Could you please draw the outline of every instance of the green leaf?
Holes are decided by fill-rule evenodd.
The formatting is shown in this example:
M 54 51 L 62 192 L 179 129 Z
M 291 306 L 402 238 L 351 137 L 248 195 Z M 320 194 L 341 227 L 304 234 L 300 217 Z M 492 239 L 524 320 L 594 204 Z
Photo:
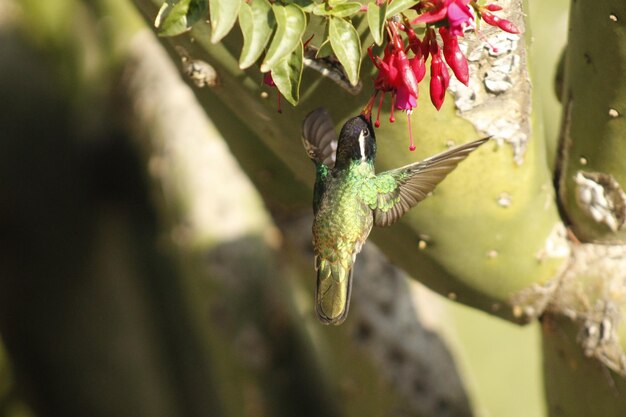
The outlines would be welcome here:
M 327 5 L 324 3 L 314 5 L 311 9 L 311 13 L 318 16 L 325 16 L 328 14 Z
M 302 41 L 299 41 L 294 51 L 289 55 L 278 61 L 272 68 L 272 78 L 278 89 L 285 99 L 295 107 L 299 100 L 299 90 L 303 68 L 303 46 Z
M 239 23 L 243 37 L 243 45 L 239 63 L 240 68 L 244 69 L 250 66 L 260 57 L 270 38 L 276 23 L 273 14 L 271 5 L 268 0 L 252 0 L 249 4 L 244 2 L 241 6 L 239 13 Z
M 346 3 L 349 0 L 328 0 L 328 5 L 333 8 L 339 5 Z
M 312 10 L 316 5 L 316 3 L 312 0 L 285 0 L 284 3 L 287 4 L 293 4 L 298 5 L 301 9 L 307 13 L 310 13 Z
M 331 45 L 335 55 L 342 65 L 350 81 L 353 86 L 357 84 L 359 80 L 359 76 L 361 53 L 361 46 L 359 37 L 357 32 L 350 22 L 340 18 L 331 17 L 329 24 L 329 36 Z
M 215 44 L 220 41 L 223 37 L 227 35 L 234 25 L 236 20 L 243 0 L 209 0 L 210 8 L 211 38 L 211 42 Z
M 333 53 L 332 47 L 329 39 L 327 39 L 321 44 L 317 53 L 316 54 L 316 58 L 323 58 L 329 56 Z
M 385 15 L 387 19 L 392 17 L 405 11 L 411 7 L 418 3 L 419 0 L 395 0 L 389 4 L 387 8 L 386 15 Z
M 359 12 L 361 7 L 361 3 L 355 2 L 349 2 L 345 1 L 332 7 L 330 3 L 320 3 L 311 8 L 311 12 L 315 15 L 320 16 L 326 16 L 347 17 L 351 16 Z
M 382 6 L 378 6 L 375 2 L 370 2 L 368 5 L 367 17 L 369 28 L 375 43 L 378 45 L 382 44 L 384 33 L 384 26 L 386 21 L 386 17 L 387 3 L 383 3 Z
M 288 56 L 297 47 L 306 28 L 306 14 L 297 6 L 292 4 L 284 6 L 278 4 L 274 4 L 273 9 L 277 24 L 277 29 L 270 44 L 260 71 L 265 72 L 272 69 L 275 64 L 283 58 Z
M 191 0 L 188 10 L 187 15 L 187 23 L 189 27 L 201 19 L 205 19 L 208 15 L 209 7 L 208 0 Z
M 185 32 L 196 22 L 206 16 L 208 9 L 208 5 L 207 0 L 167 0 L 161 7 L 155 21 L 155 26 L 160 36 L 174 36 Z
M 348 17 L 358 13 L 361 7 L 361 3 L 355 2 L 347 2 L 349 3 L 344 3 L 336 6 L 327 12 L 329 14 L 336 17 Z
M 184 32 L 188 29 L 186 17 L 190 0 L 183 0 L 175 4 L 173 1 L 166 1 L 161 7 L 155 21 L 155 27 L 157 28 L 159 36 L 174 36 Z

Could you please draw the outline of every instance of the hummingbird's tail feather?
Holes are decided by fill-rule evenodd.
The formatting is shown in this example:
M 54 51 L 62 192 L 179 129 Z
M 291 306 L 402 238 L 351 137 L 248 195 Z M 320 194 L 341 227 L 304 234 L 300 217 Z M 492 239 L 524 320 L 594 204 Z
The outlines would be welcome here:
M 332 263 L 320 258 L 316 259 L 317 278 L 316 299 L 316 312 L 320 321 L 325 324 L 334 325 L 340 325 L 346 318 L 348 313 L 352 283 L 352 263 L 348 264 L 340 262 Z

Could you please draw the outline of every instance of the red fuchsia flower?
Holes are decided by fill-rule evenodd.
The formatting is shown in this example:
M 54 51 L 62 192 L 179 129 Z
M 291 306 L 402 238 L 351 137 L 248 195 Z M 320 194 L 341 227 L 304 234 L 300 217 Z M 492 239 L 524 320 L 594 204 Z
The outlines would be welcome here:
M 414 7 L 420 15 L 415 19 L 411 22 L 412 24 L 423 23 L 430 23 L 440 21 L 446 18 L 447 10 L 448 3 L 452 0 L 422 0 Z
M 459 46 L 458 37 L 464 35 L 464 29 L 475 20 L 476 15 L 489 24 L 511 33 L 520 33 L 512 23 L 493 14 L 503 8 L 499 4 L 493 3 L 480 7 L 475 0 L 421 0 L 413 7 L 419 16 L 410 22 L 405 16 L 402 24 L 397 20 L 389 19 L 386 24 L 388 39 L 382 58 L 372 54 L 372 47 L 368 48 L 368 53 L 378 72 L 374 81 L 375 92 L 371 97 L 364 111 L 370 118 L 375 101 L 379 99 L 377 115 L 374 127 L 380 127 L 380 112 L 385 94 L 389 92 L 391 96 L 391 108 L 390 123 L 395 121 L 394 110 L 407 111 L 410 139 L 410 151 L 415 149 L 411 129 L 411 113 L 417 105 L 418 93 L 418 84 L 425 78 L 427 60 L 431 56 L 430 69 L 430 98 L 437 111 L 442 107 L 450 80 L 449 67 L 460 82 L 468 86 L 469 81 L 469 66 L 466 58 Z M 426 33 L 421 41 L 411 26 L 419 23 L 426 24 Z M 443 47 L 438 43 L 435 28 L 439 28 Z M 377 6 L 384 3 L 388 0 L 376 0 Z M 400 30 L 406 33 L 405 39 L 399 34 Z M 408 46 L 404 47 L 407 40 Z
M 425 62 L 428 57 L 428 47 L 418 39 L 414 31 L 409 25 L 405 25 L 404 29 L 407 35 L 409 43 L 409 47 L 415 55 L 409 59 L 409 63 L 418 83 L 421 82 L 425 75 L 426 69 Z
M 418 84 L 423 78 L 425 74 L 425 65 L 421 51 L 421 45 L 416 43 L 416 50 L 420 53 L 409 59 L 408 73 L 410 73 L 409 77 L 415 79 L 415 89 L 414 93 L 407 85 L 401 85 L 396 91 L 395 103 L 392 106 L 392 118 L 393 116 L 393 108 L 407 112 L 407 120 L 410 140 L 409 149 L 412 153 L 416 148 L 412 134 L 411 117 L 413 109 L 417 106 L 418 92 Z M 415 39 L 418 43 L 420 41 L 416 38 Z
M 411 110 L 417 106 L 417 95 L 413 95 L 406 87 L 402 86 L 403 87 L 398 88 L 396 92 L 395 108 L 399 110 L 405 110 L 403 111 Z
M 405 52 L 403 40 L 399 35 L 395 24 L 390 24 L 389 26 L 391 30 L 393 38 L 392 37 L 394 51 L 396 58 L 396 63 L 401 79 L 401 83 L 396 84 L 396 88 L 406 88 L 408 93 L 417 97 L 418 91 L 418 82 L 416 77 L 411 68 L 409 60 Z
M 408 116 L 410 143 L 409 148 L 412 152 L 415 148 L 410 125 L 410 116 L 413 109 L 417 106 L 418 90 L 418 83 L 424 77 L 425 69 L 421 43 L 412 30 L 409 36 L 409 47 L 405 50 L 404 42 L 398 32 L 397 23 L 390 22 L 389 27 L 390 40 L 385 48 L 383 58 L 372 55 L 372 47 L 368 48 L 368 54 L 379 72 L 374 82 L 376 92 L 371 98 L 366 108 L 371 109 L 378 93 L 381 92 L 377 115 L 374 126 L 380 127 L 380 112 L 385 93 L 390 92 L 392 99 L 390 122 L 395 122 L 394 109 L 406 111 Z M 409 59 L 406 54 L 409 48 L 416 51 L 415 56 Z M 400 26 L 404 31 L 406 29 Z
M 447 12 L 448 26 L 451 34 L 455 36 L 463 36 L 463 31 L 472 19 L 473 21 L 473 16 L 468 5 L 469 1 L 459 0 L 450 2 L 448 6 Z
M 385 48 L 384 52 L 383 59 L 373 55 L 372 47 L 368 47 L 368 54 L 373 63 L 378 70 L 378 74 L 374 82 L 375 93 L 370 100 L 368 106 L 373 107 L 373 101 L 380 90 L 381 95 L 374 127 L 380 127 L 380 122 L 379 118 L 383 99 L 386 92 L 390 92 L 394 93 L 398 78 L 398 71 L 395 65 L 395 55 L 392 50 L 392 45 L 388 44 Z
M 397 34 L 394 27 L 395 36 L 385 49 L 384 55 L 382 60 L 378 57 L 373 55 L 371 47 L 367 49 L 370 58 L 379 71 L 374 83 L 376 91 L 382 91 L 381 102 L 385 92 L 391 92 L 392 96 L 392 112 L 390 118 L 391 123 L 396 120 L 393 113 L 394 109 L 405 110 L 410 110 L 416 106 L 418 94 L 418 79 L 413 71 L 414 66 L 407 57 L 402 39 Z M 380 126 L 379 116 L 380 114 L 380 106 L 375 124 L 376 128 Z
M 417 97 L 409 94 L 406 90 L 400 89 L 402 90 L 398 90 L 395 104 L 395 108 L 397 109 L 406 111 L 407 115 L 407 120 L 410 140 L 409 149 L 412 153 L 416 148 L 412 134 L 411 119 L 411 115 L 413 110 L 417 105 Z
M 445 99 L 445 92 L 447 88 L 445 75 L 443 74 L 448 72 L 439 55 L 435 55 L 432 57 L 431 66 L 430 93 L 431 101 L 437 110 L 440 110 Z
M 439 22 L 447 18 L 447 25 L 453 35 L 462 36 L 464 28 L 474 19 L 469 6 L 470 0 L 422 0 L 415 7 L 421 14 L 411 22 L 412 24 L 423 23 L 430 23 Z
M 469 81 L 469 72 L 468 63 L 459 46 L 457 37 L 450 32 L 446 27 L 440 27 L 439 32 L 443 41 L 443 54 L 448 65 L 452 70 L 458 80 L 467 86 Z
M 368 55 L 378 70 L 378 74 L 374 82 L 375 89 L 382 92 L 393 91 L 394 87 L 397 83 L 399 74 L 395 64 L 396 56 L 393 52 L 391 44 L 388 44 L 384 51 L 383 59 L 377 56 L 374 56 L 372 52 L 372 47 L 368 47 Z
M 495 26 L 499 28 L 504 31 L 514 34 L 519 34 L 520 32 L 518 28 L 511 22 L 509 20 L 500 18 L 489 11 L 494 8 L 492 7 L 491 9 L 486 6 L 483 10 L 480 11 L 480 15 L 481 19 L 491 26 Z M 492 4 L 488 6 L 493 6 Z
M 264 74 L 263 81 L 263 83 L 271 87 L 276 87 L 276 85 L 274 81 L 270 70 Z M 278 113 L 282 113 L 281 104 L 281 94 L 282 93 L 278 92 L 278 100 L 277 109 Z
M 428 29 L 427 37 L 429 44 L 429 49 L 431 57 L 431 68 L 430 93 L 431 101 L 438 111 L 441 107 L 445 99 L 445 94 L 449 84 L 449 74 L 446 66 L 441 56 L 441 51 L 436 40 L 435 34 L 433 28 Z
M 418 83 L 422 81 L 425 75 L 426 71 L 425 61 L 423 57 L 418 57 L 416 56 L 410 59 L 410 64 L 418 82 Z

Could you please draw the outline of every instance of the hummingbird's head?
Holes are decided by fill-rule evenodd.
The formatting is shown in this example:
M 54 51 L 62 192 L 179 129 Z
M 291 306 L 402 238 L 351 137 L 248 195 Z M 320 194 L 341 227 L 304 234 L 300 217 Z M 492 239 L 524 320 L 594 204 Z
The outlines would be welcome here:
M 341 129 L 337 147 L 335 168 L 342 168 L 348 166 L 352 161 L 373 162 L 376 154 L 376 141 L 373 127 L 368 117 L 363 115 L 359 115 L 348 120 Z

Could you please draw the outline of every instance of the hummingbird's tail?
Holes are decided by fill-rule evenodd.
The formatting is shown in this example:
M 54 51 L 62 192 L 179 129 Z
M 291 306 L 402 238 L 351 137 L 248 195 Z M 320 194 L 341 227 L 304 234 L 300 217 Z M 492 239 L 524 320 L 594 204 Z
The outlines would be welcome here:
M 316 261 L 317 276 L 316 301 L 316 311 L 319 319 L 322 323 L 332 325 L 340 325 L 346 318 L 348 313 L 352 283 L 352 263 L 347 264 L 340 261 L 333 263 L 318 257 Z

